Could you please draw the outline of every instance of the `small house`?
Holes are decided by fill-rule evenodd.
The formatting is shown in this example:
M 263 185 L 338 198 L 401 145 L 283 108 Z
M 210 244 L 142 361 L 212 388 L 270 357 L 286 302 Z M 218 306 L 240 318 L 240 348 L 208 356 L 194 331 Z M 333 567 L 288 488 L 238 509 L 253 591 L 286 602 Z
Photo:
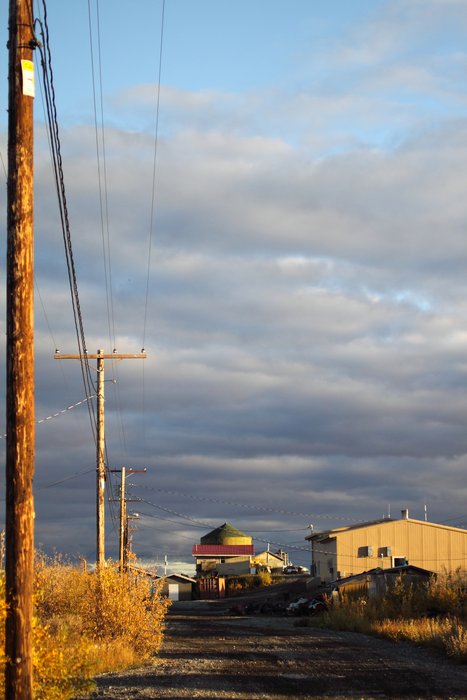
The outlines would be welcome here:
M 410 565 L 395 567 L 384 569 L 378 568 L 331 582 L 333 591 L 337 592 L 338 598 L 342 599 L 343 596 L 362 595 L 372 598 L 382 597 L 395 585 L 396 581 L 401 580 L 404 586 L 408 586 L 423 582 L 428 582 L 430 578 L 434 575 L 431 571 Z
M 173 601 L 185 601 L 193 599 L 195 590 L 196 583 L 195 579 L 189 577 L 182 574 L 172 574 L 160 577 L 162 584 L 161 594 L 168 597 Z

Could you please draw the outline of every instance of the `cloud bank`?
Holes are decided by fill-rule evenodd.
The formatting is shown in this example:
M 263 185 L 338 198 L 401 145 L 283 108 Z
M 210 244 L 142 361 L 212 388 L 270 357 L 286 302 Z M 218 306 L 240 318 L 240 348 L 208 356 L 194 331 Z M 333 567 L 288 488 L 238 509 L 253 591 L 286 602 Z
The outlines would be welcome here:
M 154 136 L 151 125 L 154 85 L 132 85 L 109 97 L 109 125 L 105 132 L 109 240 L 101 230 L 94 127 L 84 124 L 67 126 L 61 133 L 79 286 L 89 352 L 114 346 L 121 352 L 138 352 L 145 342 L 148 360 L 107 364 L 106 376 L 119 382 L 107 385 L 106 418 L 109 466 L 148 467 L 147 475 L 132 477 L 133 509 L 141 515 L 133 537 L 135 550 L 147 560 L 189 562 L 191 547 L 207 529 L 228 520 L 258 537 L 258 550 L 269 541 L 300 547 L 292 558 L 306 565 L 305 530 L 378 517 L 408 507 L 413 517 L 423 517 L 424 503 L 432 520 L 465 524 L 466 414 L 466 247 L 465 243 L 467 118 L 462 68 L 467 60 L 455 40 L 466 35 L 461 3 L 393 3 L 373 14 L 365 25 L 336 38 L 318 64 L 312 49 L 292 85 L 240 93 L 163 86 L 152 234 L 151 213 Z M 54 350 L 76 351 L 46 139 L 40 126 L 36 133 L 36 278 L 40 295 L 36 307 L 36 417 L 45 417 L 83 398 L 78 363 L 52 360 Z M 86 409 L 83 405 L 38 427 L 36 479 L 37 540 L 46 548 L 94 556 L 94 449 Z M 109 319 L 102 249 L 110 250 L 113 316 Z M 118 542 L 108 513 L 108 553 L 115 557 Z M 117 479 L 107 486 L 117 498 Z M 139 127 L 128 128 L 130 113 Z

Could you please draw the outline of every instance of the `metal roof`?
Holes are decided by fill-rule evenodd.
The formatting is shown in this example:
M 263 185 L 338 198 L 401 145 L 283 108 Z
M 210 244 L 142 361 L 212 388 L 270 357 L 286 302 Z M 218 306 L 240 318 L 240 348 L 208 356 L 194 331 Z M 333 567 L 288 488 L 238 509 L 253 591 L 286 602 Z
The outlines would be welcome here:
M 193 545 L 192 552 L 192 556 L 239 556 L 243 555 L 248 556 L 254 554 L 254 547 L 252 544 L 244 545 L 231 545 L 207 544 L 205 545 L 202 544 L 198 545 Z
M 317 540 L 332 539 L 342 533 L 357 529 L 371 527 L 377 525 L 398 524 L 402 523 L 423 525 L 425 527 L 433 527 L 445 530 L 461 532 L 467 533 L 467 529 L 454 527 L 428 521 L 422 521 L 411 518 L 402 518 L 398 519 L 388 518 L 384 518 L 366 522 L 356 523 L 350 525 L 322 531 L 318 531 L 306 536 L 304 540 L 312 541 Z
M 251 537 L 239 530 L 229 523 L 227 522 L 203 536 L 200 540 L 201 544 L 208 545 L 223 544 L 224 540 L 230 538 L 243 538 L 249 540 L 251 544 Z

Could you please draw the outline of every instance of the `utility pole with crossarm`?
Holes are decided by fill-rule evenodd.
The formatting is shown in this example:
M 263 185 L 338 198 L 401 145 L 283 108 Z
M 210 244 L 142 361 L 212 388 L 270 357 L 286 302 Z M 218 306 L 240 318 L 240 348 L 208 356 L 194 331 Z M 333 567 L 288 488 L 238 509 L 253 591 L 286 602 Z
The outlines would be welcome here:
M 121 481 L 119 502 L 120 506 L 119 537 L 119 569 L 120 573 L 125 573 L 127 569 L 127 555 L 128 533 L 128 519 L 126 505 L 127 501 L 126 494 L 126 477 L 128 474 L 147 473 L 147 468 L 137 469 L 123 467 L 120 469 L 111 469 L 110 472 L 121 474 Z
M 105 458 L 105 438 L 104 389 L 104 359 L 116 360 L 131 359 L 146 359 L 146 353 L 143 351 L 137 354 L 121 354 L 114 352 L 106 355 L 103 350 L 99 349 L 96 354 L 63 354 L 56 352 L 53 358 L 60 359 L 97 360 L 97 425 L 96 448 L 96 564 L 97 568 L 103 567 L 105 563 L 105 483 L 106 479 Z

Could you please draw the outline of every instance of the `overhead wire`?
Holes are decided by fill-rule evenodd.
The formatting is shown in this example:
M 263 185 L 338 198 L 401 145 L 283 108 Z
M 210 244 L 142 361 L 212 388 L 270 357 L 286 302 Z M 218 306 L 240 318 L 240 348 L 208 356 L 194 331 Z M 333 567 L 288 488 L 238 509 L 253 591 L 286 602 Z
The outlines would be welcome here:
M 41 486 L 40 484 L 35 487 L 35 490 L 39 491 L 40 490 L 45 490 L 50 488 L 55 487 L 64 483 L 95 471 L 94 465 L 92 468 L 75 473 L 69 476 L 56 481 L 45 484 Z
M 0 149 L 0 158 L 3 170 L 6 179 L 6 181 L 8 177 L 7 174 L 7 170 L 4 161 L 2 152 Z
M 179 491 L 147 486 L 145 490 L 158 492 L 185 497 L 191 500 L 203 502 L 224 504 L 258 511 L 259 512 L 284 514 L 317 519 L 341 520 L 347 522 L 364 523 L 365 519 L 357 519 L 340 515 L 331 514 L 309 513 L 294 511 L 266 506 L 261 506 L 222 499 L 213 498 L 180 492 Z
M 162 0 L 161 23 L 159 49 L 159 58 L 156 99 L 154 143 L 150 215 L 148 242 L 148 253 L 146 283 L 144 309 L 142 351 L 146 346 L 147 320 L 148 316 L 150 281 L 152 258 L 153 237 L 155 220 L 156 188 L 157 160 L 158 155 L 159 135 L 160 99 L 164 37 L 165 15 L 165 0 Z M 142 369 L 142 419 L 143 437 L 145 440 L 146 414 L 145 381 L 145 365 L 143 362 Z
M 33 20 L 31 14 L 31 20 L 35 26 L 39 27 L 42 43 L 37 40 L 37 45 L 40 50 L 47 130 L 59 209 L 68 275 L 75 329 L 78 347 L 82 379 L 85 390 L 90 421 L 93 438 L 95 445 L 97 438 L 97 419 L 93 404 L 90 399 L 96 397 L 96 387 L 92 378 L 87 352 L 87 347 L 78 289 L 72 244 L 62 160 L 55 96 L 47 14 L 46 1 L 42 0 L 43 18 Z
M 42 78 L 43 82 L 47 127 L 50 138 L 52 160 L 66 260 L 76 337 L 79 351 L 81 372 L 86 397 L 90 397 L 95 391 L 87 356 L 86 340 L 80 303 L 71 237 L 71 231 L 68 210 L 58 123 L 49 36 L 46 1 L 42 0 L 43 19 L 37 19 L 33 21 L 34 27 L 39 26 L 42 43 L 38 41 L 37 45 L 41 56 Z M 87 402 L 92 433 L 95 442 L 96 438 L 96 419 L 92 401 Z
M 162 67 L 164 31 L 165 15 L 165 0 L 162 0 L 162 6 L 161 25 L 160 36 L 159 57 L 158 76 L 156 102 L 155 127 L 153 159 L 151 200 L 149 233 L 148 242 L 148 257 L 144 313 L 143 332 L 143 347 L 145 347 L 146 340 L 147 322 L 149 295 L 152 250 L 155 216 L 156 190 L 157 158 L 158 156 L 159 134 L 160 100 Z
M 40 290 L 36 277 L 34 277 L 35 287 L 44 316 L 49 334 L 52 340 L 53 347 L 57 349 L 57 344 L 54 337 L 49 320 L 48 315 L 45 308 Z
M 59 480 L 42 485 L 35 485 L 35 491 L 47 490 L 48 489 L 62 484 L 68 481 L 73 480 L 82 476 L 90 473 L 96 470 L 94 466 L 92 468 L 78 472 L 63 478 Z M 7 499 L 3 496 L 0 500 L 3 502 Z
M 49 421 L 64 414 L 78 406 L 81 405 L 95 397 L 95 395 L 93 395 L 77 402 L 71 405 L 66 408 L 59 411 L 44 418 L 35 421 L 35 424 L 38 425 Z M 0 439 L 3 439 L 7 437 L 6 433 L 0 435 Z
M 189 521 L 195 527 L 211 528 L 211 524 L 193 517 L 154 503 L 146 499 L 140 498 L 139 501 L 163 511 L 176 516 L 183 520 Z M 254 536 L 252 539 L 255 541 L 271 545 L 272 544 L 287 549 L 291 549 L 298 552 L 304 552 L 311 553 L 309 546 L 275 541 Z M 313 545 L 313 552 L 328 555 L 335 555 L 335 551 L 320 548 L 319 546 Z M 437 557 L 432 559 L 424 559 L 424 561 L 431 562 L 438 562 L 453 561 L 448 557 Z M 359 559 L 358 555 L 342 553 L 338 556 L 351 560 Z M 462 557 L 457 560 L 461 561 Z
M 212 525 L 206 522 L 178 512 L 147 500 L 140 497 L 139 501 L 173 515 L 193 523 L 198 527 L 212 527 Z M 253 537 L 254 540 L 260 542 L 268 544 L 275 544 L 276 546 L 283 547 L 300 551 L 311 551 L 306 546 L 297 546 L 273 541 L 257 537 Z
M 99 204 L 103 260 L 109 340 L 111 346 L 115 347 L 115 333 L 112 340 L 112 332 L 114 328 L 113 302 L 111 281 L 109 280 L 111 265 L 109 257 L 111 247 L 107 248 L 105 230 L 107 231 L 107 242 L 109 246 L 109 226 L 105 146 L 105 133 L 103 121 L 102 80 L 100 40 L 99 0 L 96 0 L 96 19 L 98 30 L 98 60 L 100 84 L 101 128 L 102 148 L 103 152 L 102 161 L 103 174 L 101 170 L 101 161 L 96 91 L 94 45 L 92 27 L 91 4 L 88 0 L 88 19 L 93 103 L 96 157 L 99 198 Z M 107 440 L 104 438 L 105 468 L 105 476 L 109 483 L 106 495 L 113 529 L 116 533 L 116 517 L 113 506 L 113 487 L 110 469 Z
M 56 349 L 58 347 L 54 336 L 42 296 L 36 274 L 34 272 L 34 279 L 36 291 L 39 299 L 49 334 L 52 340 L 52 347 Z M 39 89 L 44 117 L 47 122 L 47 113 L 44 98 L 44 93 L 41 81 L 38 81 Z M 49 149 L 51 164 L 53 164 L 53 159 L 51 139 L 49 130 L 45 128 L 45 132 Z M 59 363 L 60 370 L 65 383 L 67 380 L 62 363 Z M 41 4 L 39 0 L 37 0 L 37 9 L 39 17 L 42 19 L 41 10 Z
M 99 196 L 102 248 L 106 297 L 109 343 L 115 349 L 116 342 L 112 263 L 109 214 L 106 143 L 103 95 L 102 61 L 99 0 L 96 1 L 97 53 L 99 101 L 99 120 L 97 105 L 94 48 L 93 26 L 90 0 L 88 0 L 88 18 L 94 116 L 95 140 Z M 123 452 L 127 455 L 127 445 L 121 405 L 120 391 L 118 381 L 118 369 L 116 363 L 112 360 L 112 370 L 117 376 L 117 381 L 113 383 L 113 389 L 115 394 L 120 438 Z M 105 450 L 106 478 L 110 484 L 107 493 L 107 500 L 113 528 L 117 532 L 117 517 L 115 513 L 112 495 L 114 491 L 110 463 L 108 441 L 105 440 Z
M 100 23 L 99 0 L 96 1 L 97 51 L 99 98 L 99 108 L 100 116 L 98 121 L 98 111 L 97 107 L 93 32 L 90 0 L 88 0 L 88 16 L 93 98 L 95 137 L 100 213 L 102 247 L 108 326 L 109 344 L 111 348 L 115 348 L 116 342 L 112 264 L 109 214 L 106 141 L 103 96 L 102 60 Z M 119 420 L 118 424 L 121 443 L 123 452 L 127 454 L 126 436 L 121 407 L 120 389 L 118 382 L 118 365 L 112 360 L 112 370 L 117 377 L 117 381 L 113 386 Z

